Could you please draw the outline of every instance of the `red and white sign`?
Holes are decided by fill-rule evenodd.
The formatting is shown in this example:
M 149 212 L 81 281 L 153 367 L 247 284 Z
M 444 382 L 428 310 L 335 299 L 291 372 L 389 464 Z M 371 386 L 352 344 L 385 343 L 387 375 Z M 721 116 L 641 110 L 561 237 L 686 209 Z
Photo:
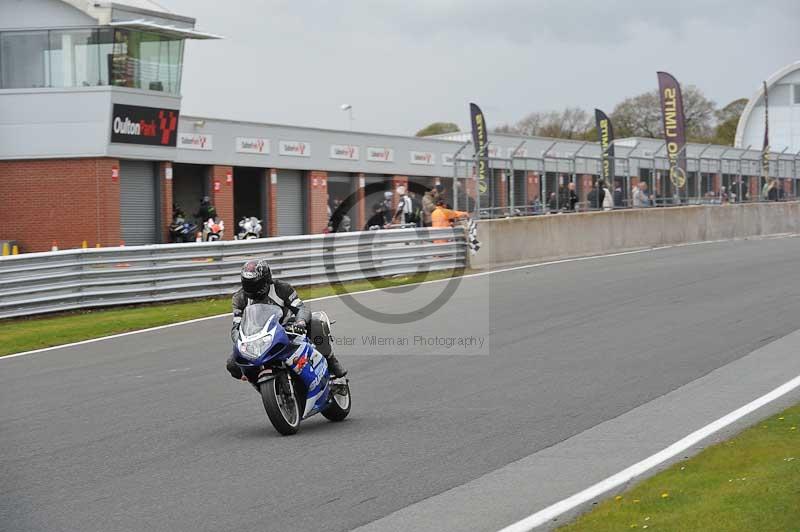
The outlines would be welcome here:
M 178 133 L 177 147 L 182 149 L 203 150 L 213 150 L 213 139 L 211 135 L 184 133 Z
M 334 159 L 351 160 L 359 160 L 360 155 L 358 146 L 350 145 L 330 145 L 330 158 Z
M 390 148 L 382 147 L 367 147 L 367 160 L 374 162 L 394 162 L 394 149 Z
M 231 172 L 229 170 L 226 174 L 226 184 L 231 185 L 233 182 L 233 177 Z
M 281 140 L 279 143 L 279 154 L 284 156 L 305 157 L 311 157 L 311 147 L 310 143 L 299 141 L 289 141 Z
M 443 153 L 442 155 L 441 153 L 442 161 L 442 165 L 445 166 L 453 166 L 454 164 L 454 154 L 450 153 Z
M 215 180 L 213 184 L 213 188 L 215 192 L 219 192 L 221 189 L 221 183 L 219 180 Z
M 119 168 L 117 167 L 112 167 L 111 172 L 111 177 L 113 182 L 117 182 L 119 178 Z
M 269 155 L 271 147 L 269 139 L 252 137 L 236 137 L 235 142 L 235 148 L 236 152 L 263 155 Z
M 410 164 L 427 165 L 435 165 L 436 161 L 435 154 L 431 152 L 410 151 Z

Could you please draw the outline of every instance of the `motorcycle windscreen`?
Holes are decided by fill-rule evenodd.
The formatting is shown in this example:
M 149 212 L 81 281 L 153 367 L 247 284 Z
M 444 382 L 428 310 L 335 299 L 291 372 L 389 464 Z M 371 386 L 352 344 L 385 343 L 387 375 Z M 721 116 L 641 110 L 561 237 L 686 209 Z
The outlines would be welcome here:
M 266 304 L 252 304 L 245 308 L 240 326 L 240 330 L 244 336 L 251 336 L 260 332 L 271 318 L 275 315 L 274 323 L 279 323 L 283 315 L 282 309 L 278 306 Z

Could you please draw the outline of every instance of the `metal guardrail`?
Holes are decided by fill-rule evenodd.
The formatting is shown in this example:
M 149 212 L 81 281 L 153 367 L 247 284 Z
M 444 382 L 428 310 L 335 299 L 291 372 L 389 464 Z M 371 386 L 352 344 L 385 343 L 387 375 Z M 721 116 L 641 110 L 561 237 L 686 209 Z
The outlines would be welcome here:
M 297 285 L 310 285 L 466 267 L 467 245 L 463 227 L 439 229 L 402 229 L 234 241 L 73 250 L 0 257 L 0 318 L 14 317 L 77 309 L 127 304 L 146 303 L 232 294 L 238 288 L 241 263 L 252 258 L 265 258 L 269 260 L 275 276 Z

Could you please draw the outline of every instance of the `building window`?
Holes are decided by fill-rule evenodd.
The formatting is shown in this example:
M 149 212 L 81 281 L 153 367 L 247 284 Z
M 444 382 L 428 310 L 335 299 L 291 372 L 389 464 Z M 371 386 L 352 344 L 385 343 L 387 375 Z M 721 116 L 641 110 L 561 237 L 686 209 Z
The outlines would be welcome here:
M 112 85 L 179 94 L 180 90 L 183 50 L 183 40 L 148 32 L 124 30 L 113 30 L 109 28 L 38 31 L 17 31 L 0 33 L 0 88 L 83 87 Z
M 180 90 L 183 50 L 183 40 L 172 38 L 149 32 L 126 30 L 116 30 L 114 40 L 112 66 L 112 85 L 138 88 L 178 94 Z
M 793 87 L 793 103 L 796 105 L 800 105 L 800 84 L 794 84 Z
M 21 31 L 0 34 L 0 88 L 36 88 L 47 87 L 48 69 L 47 59 L 48 41 L 48 31 Z

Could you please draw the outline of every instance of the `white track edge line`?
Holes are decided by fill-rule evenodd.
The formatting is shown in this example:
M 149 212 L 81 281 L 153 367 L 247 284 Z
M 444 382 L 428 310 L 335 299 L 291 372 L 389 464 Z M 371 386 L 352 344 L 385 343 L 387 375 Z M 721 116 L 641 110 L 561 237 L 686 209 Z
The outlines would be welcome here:
M 605 254 L 576 257 L 486 271 L 482 272 L 458 276 L 459 279 L 479 277 L 494 274 L 572 262 L 591 260 L 651 252 L 675 248 L 743 240 L 747 239 L 727 239 L 678 244 Z M 94 338 L 81 341 L 1 356 L 0 361 L 39 353 L 114 339 L 131 335 L 145 333 L 229 316 L 229 313 L 203 317 L 154 327 Z M 398 287 L 385 287 L 320 297 L 306 300 L 310 302 L 340 297 L 344 295 L 356 295 L 388 290 Z M 786 238 L 796 236 L 793 232 L 749 238 L 750 240 L 761 239 Z M 415 286 L 449 281 L 453 277 L 449 278 L 417 282 L 397 286 Z
M 579 506 L 599 497 L 607 492 L 624 484 L 683 452 L 710 436 L 758 409 L 800 387 L 800 375 L 726 415 L 692 433 L 659 452 L 599 482 L 580 492 L 547 507 L 515 523 L 504 528 L 499 532 L 528 532 Z

